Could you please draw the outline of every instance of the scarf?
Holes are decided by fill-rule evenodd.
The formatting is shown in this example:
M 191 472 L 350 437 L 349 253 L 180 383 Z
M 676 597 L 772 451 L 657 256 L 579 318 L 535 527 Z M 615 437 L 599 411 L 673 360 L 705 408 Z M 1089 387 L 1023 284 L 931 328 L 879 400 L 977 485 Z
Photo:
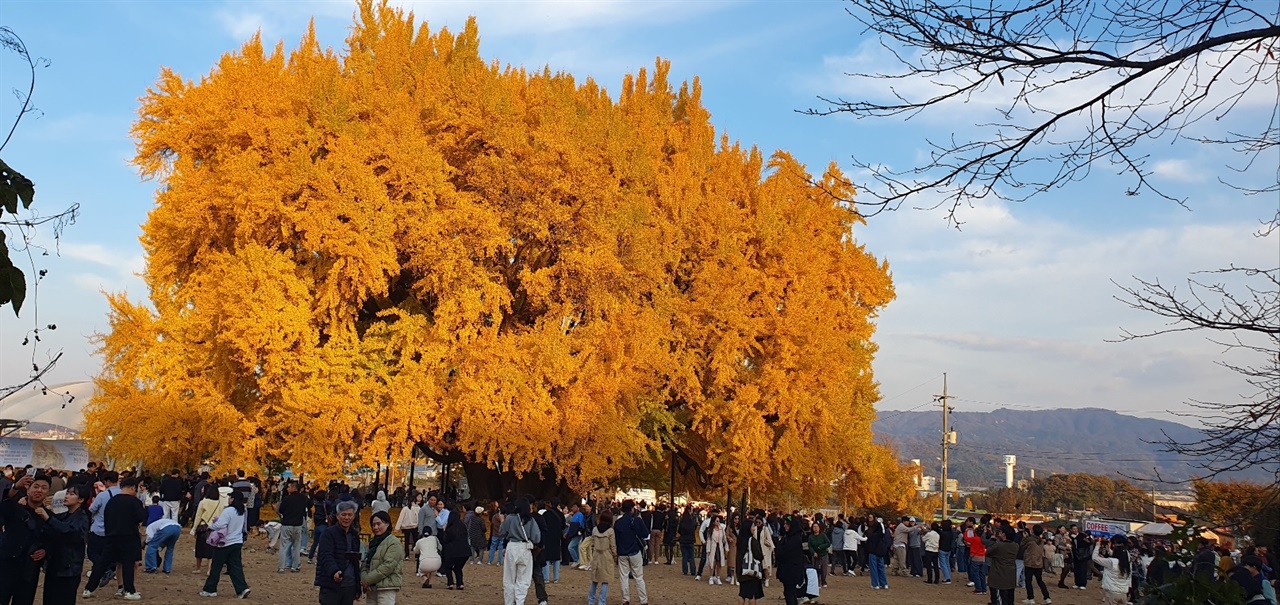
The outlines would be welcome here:
M 381 543 L 393 534 L 389 527 L 383 534 L 374 536 L 370 541 L 368 545 L 364 561 L 364 566 L 367 571 L 370 568 L 372 559 Z

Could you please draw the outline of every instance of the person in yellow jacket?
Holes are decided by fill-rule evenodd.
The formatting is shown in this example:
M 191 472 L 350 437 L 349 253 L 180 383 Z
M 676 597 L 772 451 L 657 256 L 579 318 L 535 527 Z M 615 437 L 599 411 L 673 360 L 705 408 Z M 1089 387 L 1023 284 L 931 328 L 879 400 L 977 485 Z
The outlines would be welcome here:
M 190 534 L 196 537 L 195 553 L 196 563 L 193 574 L 206 574 L 208 570 L 204 569 L 203 560 L 212 560 L 215 549 L 206 542 L 209 532 L 208 527 L 216 520 L 229 503 L 229 498 L 232 488 L 227 486 L 219 488 L 209 483 L 205 488 L 203 496 L 197 508 Z

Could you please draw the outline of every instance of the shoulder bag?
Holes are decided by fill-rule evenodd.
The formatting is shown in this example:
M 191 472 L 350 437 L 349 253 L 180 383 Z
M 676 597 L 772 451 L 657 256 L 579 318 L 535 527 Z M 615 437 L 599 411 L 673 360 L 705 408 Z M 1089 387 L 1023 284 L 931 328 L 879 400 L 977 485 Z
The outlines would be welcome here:
M 756 559 L 751 548 L 752 544 L 752 538 L 748 538 L 745 547 L 742 568 L 740 575 L 745 577 L 760 578 L 763 576 L 760 561 Z

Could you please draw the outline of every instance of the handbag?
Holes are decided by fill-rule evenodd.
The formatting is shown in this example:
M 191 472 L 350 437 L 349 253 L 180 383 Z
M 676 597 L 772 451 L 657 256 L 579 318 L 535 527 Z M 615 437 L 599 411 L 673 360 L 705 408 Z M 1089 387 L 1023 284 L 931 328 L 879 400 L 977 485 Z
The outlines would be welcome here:
M 763 574 L 760 562 L 755 558 L 751 548 L 752 539 L 748 538 L 744 553 L 742 569 L 740 575 L 745 577 L 762 578 Z
M 542 553 L 543 547 L 537 544 L 532 543 L 528 536 L 527 532 L 524 528 L 523 521 L 519 526 L 525 542 L 530 544 L 532 557 L 536 561 Z
M 225 529 L 216 529 L 210 531 L 206 539 L 207 544 L 215 548 L 220 548 L 226 545 L 227 537 Z

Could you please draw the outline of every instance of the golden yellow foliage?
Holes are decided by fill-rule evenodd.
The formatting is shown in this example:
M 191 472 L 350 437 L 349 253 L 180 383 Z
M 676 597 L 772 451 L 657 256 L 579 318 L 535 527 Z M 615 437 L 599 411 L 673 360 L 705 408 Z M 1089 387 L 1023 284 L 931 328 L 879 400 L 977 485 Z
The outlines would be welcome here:
M 912 510 L 921 506 L 912 478 L 918 470 L 918 466 L 900 462 L 896 451 L 890 446 L 878 443 L 872 443 L 852 453 L 847 473 L 841 476 L 836 486 L 840 501 L 854 508 L 877 512 L 889 516 L 910 512 L 928 517 L 933 513 L 923 514 L 926 510 Z
M 862 218 L 844 202 L 855 193 L 833 164 L 816 180 L 786 152 L 765 157 L 714 132 L 697 80 L 673 87 L 665 60 L 624 80 L 616 100 L 595 83 L 545 69 L 535 72 L 482 61 L 474 21 L 458 34 L 416 26 L 412 14 L 364 0 L 343 54 L 321 49 L 312 30 L 292 52 L 266 50 L 256 36 L 196 83 L 167 70 L 144 98 L 135 130 L 139 170 L 162 184 L 144 228 L 150 306 L 111 296 L 111 331 L 102 337 L 102 395 L 88 411 L 86 437 L 115 456 L 159 466 L 208 460 L 230 467 L 277 456 L 307 474 L 335 475 L 349 463 L 404 458 L 416 441 L 461 460 L 519 473 L 551 466 L 574 489 L 607 484 L 625 472 L 660 462 L 675 447 L 693 474 L 726 486 L 823 494 L 848 463 L 849 452 L 869 448 L 872 405 L 879 395 L 871 372 L 873 316 L 894 297 L 888 268 L 853 239 Z

